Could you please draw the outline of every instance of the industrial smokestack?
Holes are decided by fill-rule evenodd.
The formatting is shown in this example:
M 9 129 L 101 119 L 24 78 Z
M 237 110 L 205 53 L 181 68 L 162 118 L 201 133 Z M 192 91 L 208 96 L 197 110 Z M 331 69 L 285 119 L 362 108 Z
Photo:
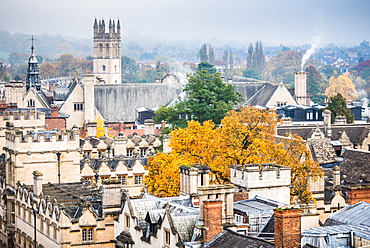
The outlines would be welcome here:
M 306 84 L 306 72 L 302 71 L 297 71 L 299 72 L 295 72 L 295 94 L 296 100 L 298 105 L 307 105 L 307 101 Z

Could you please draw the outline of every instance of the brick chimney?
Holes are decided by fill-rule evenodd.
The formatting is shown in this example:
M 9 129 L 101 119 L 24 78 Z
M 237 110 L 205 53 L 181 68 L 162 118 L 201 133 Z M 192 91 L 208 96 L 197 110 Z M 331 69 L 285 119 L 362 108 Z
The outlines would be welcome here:
M 222 224 L 222 200 L 207 200 L 203 202 L 204 220 L 204 225 L 205 229 L 203 235 L 203 239 L 204 243 L 207 243 L 214 239 L 217 235 L 221 233 L 223 229 Z
M 58 106 L 56 105 L 51 105 L 50 109 L 51 111 L 51 118 L 57 118 L 59 117 Z
M 274 222 L 275 244 L 275 248 L 294 248 L 301 247 L 301 218 L 302 210 L 298 209 L 274 209 Z
M 364 202 L 370 203 L 370 188 L 366 187 L 349 187 L 347 193 L 348 191 L 348 199 L 347 201 L 349 205 L 352 205 L 357 203 L 361 201 L 366 201 Z

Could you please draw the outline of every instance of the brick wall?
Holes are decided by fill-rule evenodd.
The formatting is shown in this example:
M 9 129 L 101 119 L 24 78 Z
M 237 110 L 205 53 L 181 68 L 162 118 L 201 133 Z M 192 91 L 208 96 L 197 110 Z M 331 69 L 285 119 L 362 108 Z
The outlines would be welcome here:
M 64 118 L 50 118 L 46 119 L 45 118 L 45 123 L 47 126 L 47 130 L 58 129 L 59 131 L 63 129 L 66 129 L 66 119 Z
M 204 224 L 205 228 L 203 238 L 205 243 L 209 242 L 222 232 L 223 228 L 222 227 L 222 201 L 220 200 L 208 200 L 203 202 L 204 206 L 203 204 L 204 218 Z
M 234 195 L 233 202 L 236 202 L 249 199 L 249 195 L 248 192 L 238 192 L 234 193 Z
M 348 188 L 348 204 L 351 205 L 355 204 L 361 201 L 363 201 L 369 203 L 370 203 L 370 188 L 366 187 L 359 187 L 357 188 Z
M 278 209 L 274 209 L 274 222 L 275 244 L 275 248 L 294 248 L 301 247 L 301 217 L 302 211 L 297 209 L 283 209 L 285 210 Z

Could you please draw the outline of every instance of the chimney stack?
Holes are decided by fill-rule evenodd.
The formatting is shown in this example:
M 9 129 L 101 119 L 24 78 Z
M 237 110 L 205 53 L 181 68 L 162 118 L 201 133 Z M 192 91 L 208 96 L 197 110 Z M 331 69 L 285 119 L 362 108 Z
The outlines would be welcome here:
M 330 137 L 332 136 L 331 123 L 331 111 L 329 110 L 325 110 L 323 113 L 323 117 L 324 125 L 326 133 L 327 136 Z
M 146 135 L 154 135 L 154 120 L 152 119 L 146 119 L 144 122 L 144 128 L 145 126 L 144 133 Z
M 295 94 L 296 100 L 298 105 L 306 105 L 307 103 L 306 81 L 306 72 L 302 71 L 298 71 L 300 72 L 295 72 Z
M 207 200 L 203 202 L 204 219 L 204 223 L 205 229 L 203 235 L 203 239 L 204 243 L 207 243 L 214 239 L 217 235 L 221 233 L 223 229 L 222 224 L 222 200 Z
M 294 248 L 301 247 L 301 221 L 302 209 L 291 209 L 285 208 L 287 209 L 274 209 L 274 218 L 275 248 Z
M 58 109 L 58 105 L 51 105 L 50 109 L 51 111 L 51 118 L 58 118 L 59 116 Z
M 111 212 L 119 211 L 121 206 L 121 194 L 122 196 L 121 189 L 121 184 L 120 180 L 104 180 L 102 183 L 102 203 L 103 211 L 104 213 Z
M 34 172 L 33 170 L 33 176 L 34 184 L 33 188 L 34 194 L 38 196 L 38 194 L 39 196 L 41 192 L 42 194 L 42 188 L 43 174 L 39 171 L 35 170 Z

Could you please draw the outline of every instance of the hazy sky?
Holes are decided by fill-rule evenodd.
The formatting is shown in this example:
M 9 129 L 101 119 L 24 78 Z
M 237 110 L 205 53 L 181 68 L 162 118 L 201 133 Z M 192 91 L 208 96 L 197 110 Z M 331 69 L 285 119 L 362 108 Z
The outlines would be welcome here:
M 92 28 L 94 17 L 107 19 L 121 19 L 122 37 L 157 37 L 168 40 L 196 39 L 205 42 L 211 42 L 219 40 L 234 40 L 240 42 L 253 42 L 260 39 L 265 45 L 286 45 L 305 44 L 315 42 L 323 44 L 331 43 L 349 45 L 358 44 L 365 39 L 370 41 L 370 0 L 183 0 L 79 0 L 0 0 L 0 30 L 6 30 L 13 34 L 18 32 L 28 34 L 36 34 L 46 33 L 88 38 L 92 38 Z

